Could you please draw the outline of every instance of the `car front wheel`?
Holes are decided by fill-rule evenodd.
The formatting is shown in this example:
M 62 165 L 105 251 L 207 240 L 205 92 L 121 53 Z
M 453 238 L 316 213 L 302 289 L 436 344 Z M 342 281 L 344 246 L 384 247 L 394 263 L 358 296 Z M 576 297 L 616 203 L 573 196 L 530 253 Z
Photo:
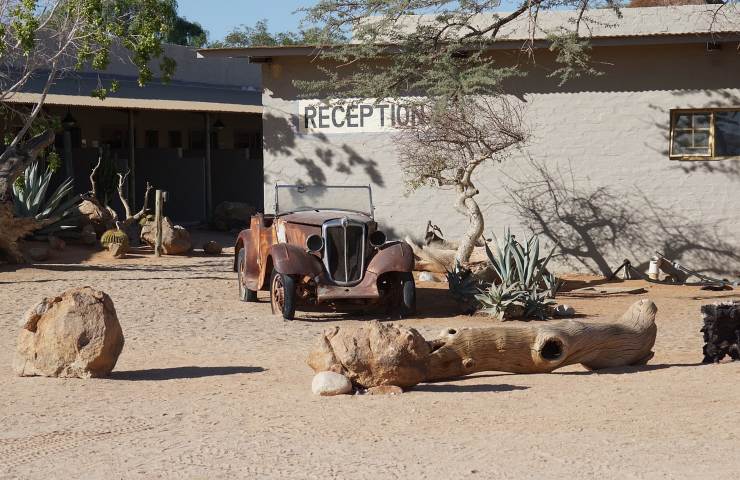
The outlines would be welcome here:
M 257 302 L 257 293 L 255 290 L 251 290 L 247 288 L 244 282 L 244 276 L 246 257 L 246 252 L 243 247 L 239 252 L 237 260 L 238 283 L 239 293 L 239 300 L 247 302 Z
M 293 320 L 295 316 L 296 286 L 294 278 L 288 275 L 273 271 L 270 286 L 270 293 L 272 313 L 282 315 L 285 320 Z
M 412 273 L 407 273 L 401 275 L 400 298 L 400 316 L 404 318 L 412 316 L 416 313 L 416 292 L 414 279 Z

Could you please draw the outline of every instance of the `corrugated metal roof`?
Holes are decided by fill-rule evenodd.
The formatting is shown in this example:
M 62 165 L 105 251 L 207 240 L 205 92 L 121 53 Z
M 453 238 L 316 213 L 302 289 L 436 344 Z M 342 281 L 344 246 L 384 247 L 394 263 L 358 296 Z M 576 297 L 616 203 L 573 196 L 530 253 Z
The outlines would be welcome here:
M 582 36 L 594 38 L 645 37 L 669 35 L 679 35 L 740 32 L 740 8 L 734 4 L 726 5 L 708 4 L 661 7 L 633 8 L 622 8 L 618 16 L 615 11 L 606 8 L 586 11 L 581 21 L 579 31 Z M 578 12 L 570 11 L 548 11 L 540 13 L 536 18 L 536 28 L 528 16 L 522 16 L 503 27 L 497 38 L 512 40 L 546 39 L 548 34 L 563 30 L 574 30 Z M 476 23 L 480 25 L 490 23 L 491 15 L 482 15 Z
M 130 109 L 166 110 L 175 111 L 204 112 L 233 113 L 262 113 L 263 107 L 259 105 L 253 105 L 175 100 L 150 99 L 122 98 L 109 97 L 104 100 L 89 96 L 48 94 L 44 104 L 55 105 L 103 108 Z M 17 93 L 4 101 L 15 103 L 36 103 L 41 95 L 37 93 Z
M 740 30 L 740 6 L 733 4 L 718 5 L 714 4 L 639 8 L 621 8 L 619 17 L 612 9 L 587 10 L 579 25 L 579 34 L 585 38 L 591 38 L 594 45 L 634 45 L 644 43 L 684 43 L 690 41 L 706 41 L 707 36 L 716 35 L 721 38 L 735 40 Z M 528 40 L 545 41 L 549 34 L 575 29 L 578 12 L 547 10 L 539 13 L 535 23 L 525 15 L 504 26 L 496 37 L 501 48 L 513 48 Z M 315 46 L 305 45 L 290 46 L 262 46 L 243 48 L 199 49 L 198 54 L 204 57 L 271 57 L 315 55 L 319 51 Z M 409 31 L 420 23 L 433 22 L 436 15 L 407 16 L 398 23 L 397 28 L 407 27 Z M 494 14 L 482 14 L 473 20 L 473 25 L 489 25 L 494 16 L 506 16 L 505 12 Z

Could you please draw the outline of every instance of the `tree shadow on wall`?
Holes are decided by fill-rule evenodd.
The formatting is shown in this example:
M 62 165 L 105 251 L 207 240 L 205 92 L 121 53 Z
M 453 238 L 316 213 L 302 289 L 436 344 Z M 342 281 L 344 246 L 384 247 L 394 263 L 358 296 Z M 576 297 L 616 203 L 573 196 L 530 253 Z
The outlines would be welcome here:
M 518 178 L 510 178 L 510 186 L 505 188 L 507 197 L 504 201 L 535 234 L 542 235 L 555 244 L 563 261 L 571 267 L 580 267 L 609 277 L 623 258 L 631 259 L 638 269 L 645 269 L 650 258 L 655 251 L 660 251 L 670 259 L 686 261 L 688 266 L 700 272 L 735 276 L 740 259 L 736 246 L 722 239 L 720 225 L 698 222 L 681 215 L 650 200 L 638 190 L 623 192 L 604 186 L 595 187 L 576 178 L 571 167 L 568 172 L 552 170 L 542 163 L 530 159 L 531 170 Z
M 357 170 L 361 170 L 370 180 L 373 185 L 384 188 L 385 182 L 379 169 L 377 161 L 361 155 L 348 144 L 339 144 L 332 142 L 330 138 L 323 134 L 298 134 L 294 123 L 283 117 L 267 113 L 263 117 L 264 151 L 270 154 L 291 157 L 294 162 L 305 169 L 305 182 L 298 182 L 319 185 L 326 185 L 329 173 L 334 172 L 347 175 L 353 175 Z M 305 153 L 296 142 L 297 136 L 309 136 L 325 145 L 315 148 L 311 155 Z M 287 179 L 272 179 L 265 175 L 264 183 L 273 183 L 277 181 L 283 181 Z

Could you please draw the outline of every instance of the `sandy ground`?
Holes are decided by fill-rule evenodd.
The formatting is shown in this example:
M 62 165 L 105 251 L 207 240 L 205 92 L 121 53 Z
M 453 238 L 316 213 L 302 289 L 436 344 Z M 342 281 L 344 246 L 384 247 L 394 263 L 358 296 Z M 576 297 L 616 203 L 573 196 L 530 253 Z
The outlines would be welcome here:
M 736 292 L 706 293 L 694 287 L 646 286 L 659 308 L 656 354 L 648 366 L 600 373 L 587 372 L 579 366 L 544 375 L 517 375 L 492 372 L 453 381 L 424 385 L 399 396 L 313 397 L 310 391 L 311 373 L 304 357 L 320 331 L 331 325 L 359 322 L 357 317 L 313 314 L 288 323 L 272 315 L 263 293 L 259 304 L 239 303 L 230 257 L 163 258 L 139 257 L 116 262 L 97 256 L 81 264 L 65 264 L 59 259 L 18 270 L 0 269 L 0 478 L 230 478 L 369 478 L 597 478 L 734 478 L 740 468 L 740 362 L 701 366 L 700 306 L 716 297 L 739 298 Z M 111 379 L 85 380 L 14 377 L 11 366 L 19 317 L 36 300 L 82 284 L 105 290 L 113 298 L 127 341 Z M 435 284 L 419 284 L 419 317 L 403 322 L 432 337 L 445 326 L 477 326 L 489 323 L 484 317 L 453 316 Z M 608 321 L 645 294 L 593 299 L 561 299 L 596 321 Z

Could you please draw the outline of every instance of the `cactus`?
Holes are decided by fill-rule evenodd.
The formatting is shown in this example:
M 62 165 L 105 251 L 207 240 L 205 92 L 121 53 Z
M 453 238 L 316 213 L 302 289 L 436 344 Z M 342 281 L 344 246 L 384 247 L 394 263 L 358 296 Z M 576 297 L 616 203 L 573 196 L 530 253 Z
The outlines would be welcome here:
M 113 228 L 115 229 L 110 229 L 103 233 L 100 240 L 101 244 L 106 248 L 111 244 L 119 244 L 123 245 L 126 250 L 129 246 L 129 237 L 124 231 L 117 228 Z

